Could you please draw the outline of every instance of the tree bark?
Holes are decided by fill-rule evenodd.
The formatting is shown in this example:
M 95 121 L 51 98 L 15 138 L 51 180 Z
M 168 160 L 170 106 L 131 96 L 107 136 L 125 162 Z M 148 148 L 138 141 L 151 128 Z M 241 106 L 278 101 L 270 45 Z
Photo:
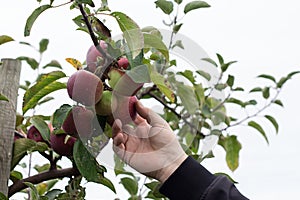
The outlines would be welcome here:
M 16 120 L 17 102 L 17 97 L 20 79 L 21 63 L 19 60 L 11 59 L 2 59 L 2 65 L 0 65 L 0 93 L 8 98 L 9 101 L 0 101 L 0 190 L 4 195 L 8 195 L 8 179 L 9 181 L 11 163 L 14 134 Z

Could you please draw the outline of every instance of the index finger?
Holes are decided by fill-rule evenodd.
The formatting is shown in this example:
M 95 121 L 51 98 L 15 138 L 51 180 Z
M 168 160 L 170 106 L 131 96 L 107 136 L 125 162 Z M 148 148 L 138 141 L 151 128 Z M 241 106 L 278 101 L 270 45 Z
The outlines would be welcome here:
M 146 119 L 149 124 L 154 127 L 159 127 L 170 128 L 167 122 L 161 117 L 156 113 L 150 109 L 143 106 L 141 102 L 139 100 L 136 104 L 136 109 L 138 113 L 142 118 Z

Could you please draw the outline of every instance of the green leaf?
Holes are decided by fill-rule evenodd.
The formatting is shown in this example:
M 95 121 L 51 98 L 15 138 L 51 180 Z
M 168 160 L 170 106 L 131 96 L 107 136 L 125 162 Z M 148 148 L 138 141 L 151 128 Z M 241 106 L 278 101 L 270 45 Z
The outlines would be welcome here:
M 220 91 L 225 89 L 228 85 L 226 84 L 220 83 L 215 85 L 215 89 L 219 90 Z
M 233 64 L 237 62 L 238 61 L 232 61 L 221 65 L 221 68 L 222 72 L 225 72 L 231 64 Z
M 67 76 L 61 71 L 54 71 L 47 74 L 42 74 L 37 83 L 27 90 L 24 95 L 23 102 L 23 107 L 22 109 L 24 114 L 30 109 L 35 107 L 38 103 L 40 99 L 49 94 L 52 92 L 62 89 L 66 89 L 66 85 L 65 83 L 57 82 L 56 80 Z
M 24 60 L 30 65 L 33 70 L 37 69 L 39 65 L 39 63 L 33 58 L 22 56 L 20 57 L 19 57 L 16 59 L 23 60 Z
M 87 149 L 83 143 L 79 140 L 77 140 L 74 145 L 73 152 L 73 154 L 74 160 L 79 171 L 84 178 L 88 181 L 89 181 L 102 184 L 108 187 L 115 193 L 116 193 L 114 186 L 108 179 L 104 179 L 103 172 L 104 174 L 105 168 L 101 167 L 95 158 Z
M 221 55 L 217 53 L 218 54 L 216 54 L 220 65 L 223 65 L 224 64 L 224 60 L 222 56 Z
M 167 198 L 164 195 L 159 192 L 159 188 L 161 187 L 161 183 L 157 181 L 153 181 L 149 183 L 146 183 L 145 185 L 146 187 L 150 189 L 150 190 L 147 195 L 146 198 L 158 199 L 165 198 Z
M 174 0 L 177 4 L 181 4 L 183 0 Z
M 15 40 L 11 37 L 6 35 L 0 35 L 0 45 L 1 45 L 8 42 L 14 41 Z
M 169 53 L 168 49 L 160 37 L 157 36 L 152 34 L 145 33 L 143 34 L 144 40 L 144 47 L 147 48 L 154 48 L 160 52 L 165 58 L 168 63 L 169 61 Z
M 217 63 L 212 59 L 210 58 L 202 58 L 202 60 L 203 60 L 214 65 L 216 67 L 218 67 Z
M 28 182 L 24 182 L 25 185 L 28 186 L 31 190 L 31 194 L 30 192 L 31 196 L 31 200 L 39 200 L 39 195 L 37 189 L 32 183 Z
M 134 20 L 133 22 L 133 20 L 130 17 L 125 14 L 121 12 L 114 12 L 110 14 L 117 20 L 117 21 L 129 48 L 129 49 L 132 53 L 132 57 L 135 58 L 141 51 L 144 47 L 144 41 L 143 34 L 141 30 Z
M 278 88 L 282 88 L 282 86 L 290 79 L 287 75 L 287 77 L 283 77 L 278 81 L 277 86 Z
M 239 165 L 239 153 L 242 147 L 240 143 L 237 139 L 237 136 L 233 135 L 232 136 L 228 136 L 219 140 L 219 144 L 223 147 L 226 152 L 226 160 L 227 164 L 231 171 L 233 171 L 237 169 Z
M 35 165 L 34 168 L 38 173 L 44 172 L 49 170 L 51 165 L 49 164 L 51 163 L 48 163 L 41 166 L 39 165 Z
M 121 182 L 126 190 L 128 191 L 130 195 L 136 195 L 138 191 L 138 183 L 137 181 L 133 179 L 128 177 L 123 177 L 125 178 L 121 178 Z
M 269 87 L 265 87 L 262 92 L 263 97 L 266 99 L 268 99 L 270 96 L 270 88 Z
M 226 82 L 229 87 L 232 88 L 232 87 L 234 83 L 234 76 L 230 75 L 228 75 L 228 78 Z
M 176 40 L 175 44 L 172 46 L 172 50 L 173 49 L 176 47 L 180 47 L 178 48 L 184 49 L 184 47 L 182 41 L 183 40 Z
M 210 81 L 211 79 L 211 75 L 208 73 L 202 70 L 197 70 L 196 73 L 197 73 L 203 77 L 207 80 Z
M 211 6 L 207 3 L 203 1 L 193 1 L 188 3 L 187 3 L 184 8 L 184 12 L 185 14 L 193 10 L 201 8 L 207 8 Z
M 260 132 L 268 144 L 269 144 L 269 143 L 268 139 L 264 130 L 261 126 L 261 124 L 260 126 L 257 122 L 253 121 L 249 121 L 251 122 L 248 122 L 248 126 L 255 128 L 256 130 Z
M 8 98 L 4 95 L 0 93 L 0 101 L 5 101 L 9 102 Z
M 155 68 L 153 66 L 150 70 L 150 78 L 151 80 L 159 89 L 171 102 L 174 102 L 175 100 L 175 96 L 173 91 L 172 90 L 170 83 L 165 79 L 163 75 L 162 75 L 153 69 Z
M 300 73 L 300 71 L 295 71 L 290 73 L 286 76 L 290 79 L 291 78 L 293 78 L 291 77 L 297 74 Z
M 196 110 L 199 109 L 199 106 L 196 95 L 195 94 L 194 88 L 190 86 L 182 84 L 183 83 L 178 83 L 176 84 L 177 90 L 177 95 L 179 96 L 184 107 L 188 112 L 190 114 L 195 114 Z
M 263 89 L 259 87 L 256 87 L 252 89 L 248 92 L 250 93 L 255 92 L 259 92 L 263 90 Z
M 14 182 L 18 181 L 19 180 L 23 179 L 23 176 L 21 172 L 13 170 L 13 171 L 10 172 L 10 179 Z
M 72 110 L 72 106 L 71 106 L 67 104 L 64 104 L 54 112 L 52 119 L 52 124 L 55 129 L 59 129 L 61 128 L 63 123 L 71 110 Z
M 283 103 L 282 102 L 282 101 L 277 99 L 277 101 L 276 99 L 273 103 L 278 105 L 282 107 L 284 107 Z
M 174 33 L 178 33 L 178 32 L 183 24 L 184 23 L 179 23 L 181 24 L 177 24 L 173 26 L 173 31 Z
M 42 137 L 45 141 L 49 141 L 50 139 L 50 130 L 46 122 L 42 119 L 39 117 L 35 116 L 30 119 L 30 123 L 36 127 L 40 133 Z
M 137 83 L 145 83 L 150 82 L 150 77 L 147 65 L 140 65 L 128 71 L 126 71 L 126 74 L 130 77 L 131 77 L 132 80 Z
M 62 69 L 62 68 L 59 62 L 55 60 L 51 60 L 53 61 L 49 61 L 51 62 L 49 63 L 44 66 L 43 65 L 43 69 L 47 68 L 48 67 L 53 67 L 57 68 Z
M 157 0 L 156 2 L 155 0 L 156 7 L 159 7 L 164 13 L 169 15 L 173 10 L 173 3 L 171 1 L 163 0 Z
M 42 152 L 47 150 L 48 148 L 47 144 L 42 142 L 36 142 L 33 140 L 25 138 L 20 138 L 14 142 L 13 154 L 11 168 L 12 170 L 28 152 L 32 152 L 37 151 Z
M 189 80 L 190 82 L 194 84 L 196 82 L 193 72 L 190 70 L 186 70 L 183 72 L 179 72 L 177 73 L 183 76 Z
M 24 36 L 29 36 L 33 25 L 36 20 L 41 13 L 48 9 L 52 7 L 51 5 L 43 5 L 35 9 L 32 13 L 28 18 L 26 22 L 26 23 L 24 31 Z
M 57 196 L 58 195 L 63 191 L 59 189 L 55 189 L 48 191 L 45 195 L 48 199 L 49 200 L 55 200 L 55 199 Z
M 226 103 L 232 103 L 242 106 L 240 107 L 245 107 L 245 106 L 244 102 L 238 99 L 232 97 L 228 99 L 227 98 Z
M 226 118 L 226 114 L 225 113 L 221 111 L 217 111 L 217 112 L 212 113 L 212 115 L 211 119 L 214 125 L 217 125 L 223 122 L 225 122 Z
M 49 40 L 47 39 L 42 39 L 39 44 L 39 52 L 42 53 L 46 51 L 49 43 Z
M 275 84 L 276 82 L 276 80 L 273 76 L 265 74 L 262 74 L 256 77 L 261 78 L 262 78 L 270 80 L 274 82 Z
M 279 127 L 279 126 L 275 118 L 269 115 L 265 115 L 265 118 L 269 120 L 273 125 L 275 127 L 276 133 L 278 133 Z
M 1 191 L 0 193 L 0 200 L 8 200 L 8 196 L 7 198 Z

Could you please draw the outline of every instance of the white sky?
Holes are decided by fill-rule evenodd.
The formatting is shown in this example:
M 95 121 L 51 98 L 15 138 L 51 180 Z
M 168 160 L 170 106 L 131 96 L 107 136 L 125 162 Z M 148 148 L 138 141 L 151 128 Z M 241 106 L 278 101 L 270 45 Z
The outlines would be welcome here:
M 183 19 L 184 25 L 181 32 L 199 44 L 214 59 L 216 53 L 220 53 L 226 61 L 237 60 L 237 64 L 233 65 L 231 71 L 236 77 L 236 82 L 248 89 L 258 83 L 267 83 L 255 80 L 255 76 L 264 73 L 271 74 L 278 78 L 292 71 L 299 70 L 300 58 L 299 54 L 300 42 L 299 34 L 300 2 L 292 0 L 281 1 L 277 0 L 251 1 L 230 0 L 208 1 L 213 7 L 200 11 L 193 11 Z M 240 166 L 233 174 L 229 171 L 224 161 L 225 157 L 223 150 L 215 147 L 216 158 L 205 161 L 204 165 L 212 172 L 225 171 L 240 183 L 236 186 L 249 198 L 258 200 L 271 199 L 296 199 L 293 197 L 299 196 L 300 176 L 299 170 L 300 166 L 298 141 L 300 141 L 298 114 L 300 110 L 298 105 L 300 78 L 296 75 L 293 80 L 288 82 L 279 97 L 285 105 L 284 109 L 275 106 L 267 111 L 275 115 L 280 125 L 279 135 L 275 135 L 273 127 L 268 125 L 266 130 L 270 143 L 269 147 L 259 134 L 251 129 L 240 127 L 233 130 L 243 146 L 240 155 Z M 64 65 L 65 71 L 68 75 L 75 71 L 63 60 L 67 57 L 73 57 L 83 61 L 87 50 L 92 42 L 86 33 L 76 31 L 71 19 L 77 15 L 80 11 L 69 11 L 67 6 L 53 10 L 49 10 L 42 14 L 34 26 L 30 37 L 23 38 L 23 30 L 26 19 L 38 5 L 35 0 L 19 1 L 13 0 L 7 1 L 1 0 L 0 35 L 10 35 L 18 41 L 26 41 L 36 45 L 43 38 L 50 38 L 50 44 L 45 56 L 45 63 L 51 59 L 56 59 Z M 155 9 L 154 1 L 118 1 L 110 0 L 109 3 L 112 10 L 125 12 L 142 27 L 150 25 L 165 29 L 161 22 L 162 12 Z M 0 46 L 0 58 L 10 57 L 14 58 L 21 55 L 36 56 L 33 51 L 16 43 L 11 43 Z M 87 199 L 112 199 L 116 197 L 108 190 L 101 186 L 93 184 L 87 184 Z M 118 34 L 118 29 L 115 23 L 109 20 L 111 24 L 112 34 Z M 23 80 L 31 78 L 27 68 L 22 71 Z M 120 199 L 125 199 L 122 195 L 127 194 L 120 188 Z M 56 0 L 56 4 L 66 1 Z

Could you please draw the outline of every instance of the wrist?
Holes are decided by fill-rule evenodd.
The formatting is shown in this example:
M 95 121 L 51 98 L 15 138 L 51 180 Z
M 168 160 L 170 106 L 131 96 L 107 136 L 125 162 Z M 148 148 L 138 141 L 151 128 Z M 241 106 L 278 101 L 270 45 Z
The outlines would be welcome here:
M 164 183 L 176 170 L 184 161 L 188 156 L 188 155 L 184 153 L 183 155 L 182 155 L 177 159 L 169 165 L 165 167 L 158 171 L 156 179 L 162 183 Z

